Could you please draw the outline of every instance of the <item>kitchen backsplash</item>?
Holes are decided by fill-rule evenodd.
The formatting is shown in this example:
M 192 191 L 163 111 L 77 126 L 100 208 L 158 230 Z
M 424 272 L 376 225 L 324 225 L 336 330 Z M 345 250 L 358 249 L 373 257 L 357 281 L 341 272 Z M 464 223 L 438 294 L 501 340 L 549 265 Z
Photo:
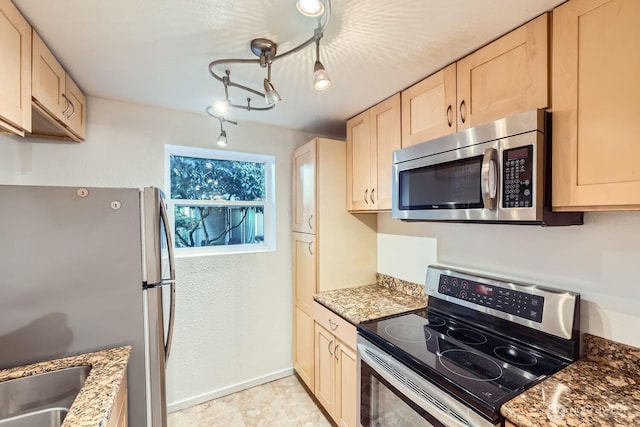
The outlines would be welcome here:
M 634 347 L 589 334 L 585 333 L 583 337 L 583 345 L 584 357 L 590 360 L 624 371 L 629 374 L 636 375 L 640 374 L 640 348 Z
M 424 286 L 416 283 L 407 281 L 397 278 L 380 273 L 376 273 L 376 279 L 378 284 L 386 287 L 393 290 L 398 291 L 417 298 L 424 298 L 426 299 Z

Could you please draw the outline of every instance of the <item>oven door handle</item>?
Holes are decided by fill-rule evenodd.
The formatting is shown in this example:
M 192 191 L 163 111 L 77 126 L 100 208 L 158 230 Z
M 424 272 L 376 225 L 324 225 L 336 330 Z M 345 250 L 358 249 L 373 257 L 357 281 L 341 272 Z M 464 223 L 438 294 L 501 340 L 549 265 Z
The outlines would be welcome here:
M 485 150 L 482 162 L 481 171 L 481 190 L 484 206 L 486 209 L 495 210 L 497 203 L 498 173 L 497 150 L 494 148 L 489 148 Z

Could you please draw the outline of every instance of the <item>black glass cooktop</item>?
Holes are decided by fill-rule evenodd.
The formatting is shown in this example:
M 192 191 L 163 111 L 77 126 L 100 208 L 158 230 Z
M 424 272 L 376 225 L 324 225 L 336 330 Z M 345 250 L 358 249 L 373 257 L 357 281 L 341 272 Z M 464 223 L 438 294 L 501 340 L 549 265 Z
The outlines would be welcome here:
M 547 376 L 568 365 L 566 361 L 544 354 L 496 334 L 460 321 L 433 310 L 426 309 L 357 325 L 359 333 L 401 361 L 426 378 L 439 385 L 467 403 L 496 411 L 500 405 Z

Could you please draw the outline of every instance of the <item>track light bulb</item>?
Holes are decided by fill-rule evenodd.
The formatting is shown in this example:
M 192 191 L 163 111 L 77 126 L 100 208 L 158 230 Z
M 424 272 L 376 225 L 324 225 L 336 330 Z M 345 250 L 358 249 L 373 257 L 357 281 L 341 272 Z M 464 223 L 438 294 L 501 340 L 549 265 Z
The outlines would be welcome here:
M 299 12 L 306 16 L 313 17 L 318 17 L 324 13 L 324 5 L 321 0 L 297 0 L 296 6 Z
M 315 90 L 320 91 L 324 90 L 330 87 L 332 82 L 331 81 L 328 73 L 320 61 L 316 61 L 314 67 L 313 82 Z
M 280 101 L 281 99 L 280 95 L 279 94 L 275 89 L 272 84 L 268 79 L 264 79 L 265 100 L 268 105 L 272 105 Z
M 229 110 L 230 104 L 229 100 L 225 99 L 223 100 L 219 100 L 215 101 L 213 106 L 214 110 L 218 115 L 222 116 L 226 115 Z
M 222 130 L 217 140 L 217 145 L 221 147 L 226 147 L 227 145 L 227 138 L 226 131 L 224 130 Z

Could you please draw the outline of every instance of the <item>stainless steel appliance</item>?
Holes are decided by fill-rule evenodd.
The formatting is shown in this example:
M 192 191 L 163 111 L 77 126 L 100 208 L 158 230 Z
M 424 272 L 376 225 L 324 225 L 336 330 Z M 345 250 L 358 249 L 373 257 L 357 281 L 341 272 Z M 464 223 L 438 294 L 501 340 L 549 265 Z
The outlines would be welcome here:
M 550 125 L 551 115 L 541 110 L 533 110 L 396 151 L 393 157 L 392 217 L 403 220 L 459 221 L 511 223 L 546 225 L 577 225 L 583 222 L 583 215 L 579 212 L 551 212 L 551 174 Z
M 175 278 L 171 240 L 162 193 L 156 188 L 135 189 L 28 186 L 0 186 L 0 264 L 0 369 L 50 359 L 124 345 L 133 345 L 128 370 L 129 425 L 134 426 L 166 426 L 165 365 L 170 350 L 175 306 Z
M 429 266 L 425 286 L 429 301 L 427 309 L 358 324 L 358 339 L 359 419 L 363 427 L 408 426 L 467 426 L 480 427 L 501 425 L 500 405 L 578 359 L 580 295 L 535 285 L 529 285 L 441 266 Z

